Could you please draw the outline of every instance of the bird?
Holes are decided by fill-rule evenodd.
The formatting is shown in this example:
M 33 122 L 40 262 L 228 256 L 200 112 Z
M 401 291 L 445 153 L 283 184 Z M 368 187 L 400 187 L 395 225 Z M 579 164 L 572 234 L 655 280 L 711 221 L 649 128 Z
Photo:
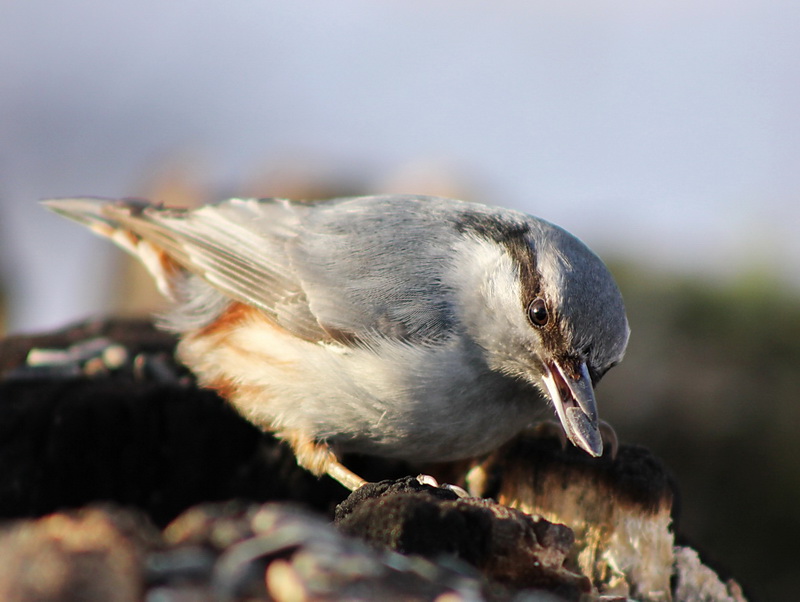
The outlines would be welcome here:
M 270 198 L 234 198 L 196 208 L 176 208 L 139 199 L 67 198 L 42 201 L 47 208 L 89 227 L 140 259 L 172 306 L 160 318 L 160 325 L 178 335 L 177 356 L 193 372 L 201 386 L 218 391 L 244 418 L 292 446 L 299 465 L 318 476 L 327 474 L 352 491 L 366 482 L 342 463 L 342 454 L 353 452 L 417 463 L 446 462 L 477 457 L 491 452 L 537 421 L 550 404 L 568 441 L 594 457 L 603 455 L 603 440 L 594 389 L 600 378 L 623 358 L 630 332 L 621 292 L 603 261 L 574 235 L 548 221 L 512 209 L 446 198 L 405 193 L 306 201 Z

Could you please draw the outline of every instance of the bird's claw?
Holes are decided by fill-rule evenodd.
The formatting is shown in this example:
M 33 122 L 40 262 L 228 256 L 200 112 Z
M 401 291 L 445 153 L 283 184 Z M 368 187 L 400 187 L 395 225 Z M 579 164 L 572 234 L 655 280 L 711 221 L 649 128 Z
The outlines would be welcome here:
M 437 488 L 441 488 L 453 492 L 457 497 L 462 498 L 470 497 L 470 494 L 463 488 L 457 485 L 447 483 L 443 484 L 439 484 L 437 480 L 433 476 L 425 474 L 421 474 L 416 477 L 416 480 L 422 485 L 426 485 Z

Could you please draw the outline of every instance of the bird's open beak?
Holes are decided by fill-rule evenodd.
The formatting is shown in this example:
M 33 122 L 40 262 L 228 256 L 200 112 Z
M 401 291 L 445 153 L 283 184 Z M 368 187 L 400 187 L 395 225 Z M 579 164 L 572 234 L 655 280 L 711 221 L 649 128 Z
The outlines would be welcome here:
M 544 383 L 552 400 L 558 416 L 569 440 L 575 445 L 596 458 L 603 454 L 603 442 L 598 427 L 597 408 L 591 379 L 585 362 L 581 362 L 576 372 L 577 377 L 570 376 L 558 362 L 547 362 Z

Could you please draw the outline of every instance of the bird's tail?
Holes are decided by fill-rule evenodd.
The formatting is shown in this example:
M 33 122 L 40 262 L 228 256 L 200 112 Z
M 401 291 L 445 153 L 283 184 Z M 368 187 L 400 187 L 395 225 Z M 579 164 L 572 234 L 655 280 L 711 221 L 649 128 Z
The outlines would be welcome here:
M 137 199 L 124 199 L 120 200 L 88 197 L 44 200 L 42 204 L 52 211 L 86 226 L 98 235 L 108 238 L 120 247 L 140 260 L 154 278 L 160 291 L 171 300 L 176 298 L 176 282 L 175 275 L 183 269 L 171 256 L 148 235 L 154 226 L 145 213 L 147 209 L 158 209 L 156 205 Z

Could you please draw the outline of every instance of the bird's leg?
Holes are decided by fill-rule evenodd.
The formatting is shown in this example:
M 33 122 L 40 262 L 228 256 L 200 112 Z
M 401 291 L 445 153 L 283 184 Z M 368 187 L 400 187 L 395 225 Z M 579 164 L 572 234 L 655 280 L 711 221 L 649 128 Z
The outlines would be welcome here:
M 350 491 L 354 491 L 367 483 L 364 479 L 354 473 L 344 466 L 326 443 L 316 441 L 295 431 L 278 433 L 279 437 L 289 443 L 295 454 L 298 465 L 318 476 L 326 474 L 338 482 Z
M 298 465 L 318 476 L 326 474 L 351 491 L 354 491 L 368 482 L 344 466 L 326 443 L 318 442 L 294 431 L 278 433 L 278 436 L 289 443 L 295 454 Z M 452 491 L 459 497 L 468 497 L 468 493 L 459 486 L 447 484 L 440 485 L 434 477 L 426 474 L 417 475 L 417 481 L 421 484 L 448 489 Z
M 367 483 L 364 479 L 360 477 L 348 469 L 337 460 L 333 460 L 326 468 L 326 474 L 327 474 L 346 488 L 351 491 L 355 491 Z

